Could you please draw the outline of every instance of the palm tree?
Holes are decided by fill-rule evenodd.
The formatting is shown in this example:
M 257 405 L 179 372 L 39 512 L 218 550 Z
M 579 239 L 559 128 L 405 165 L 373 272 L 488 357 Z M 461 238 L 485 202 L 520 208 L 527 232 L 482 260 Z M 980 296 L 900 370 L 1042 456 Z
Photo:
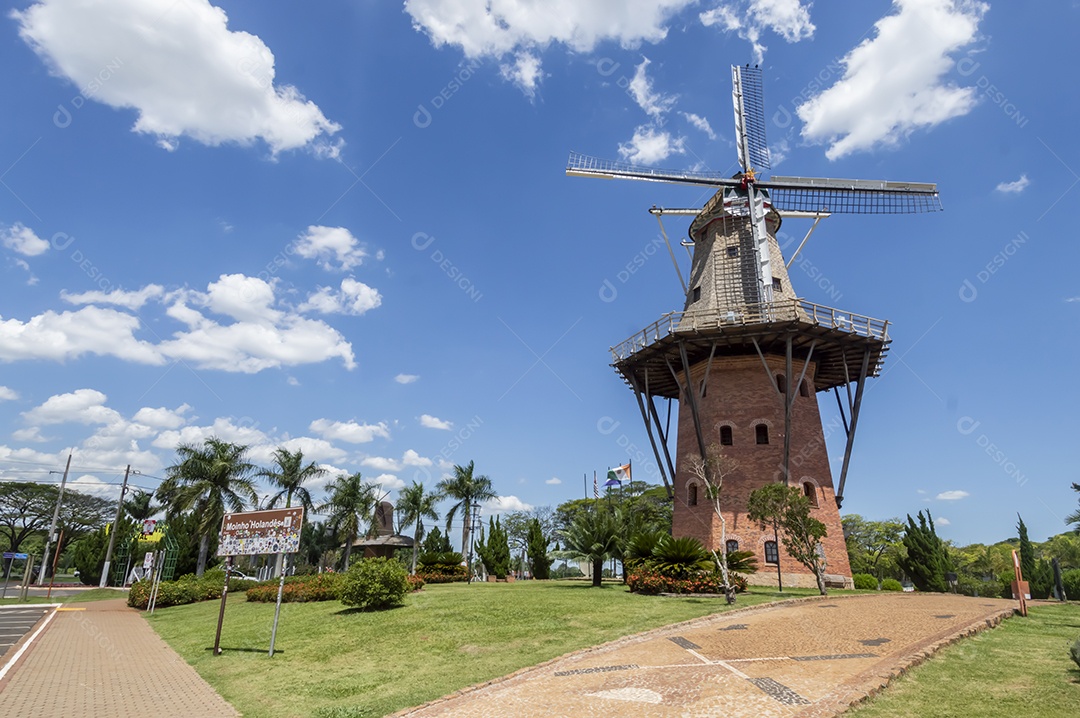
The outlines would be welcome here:
M 579 513 L 568 527 L 561 532 L 565 552 L 574 557 L 590 561 L 593 567 L 592 586 L 600 587 L 604 560 L 617 550 L 618 538 L 618 527 L 614 518 L 610 513 L 600 509 L 594 509 Z
M 273 486 L 280 489 L 277 493 L 270 497 L 267 503 L 267 508 L 273 508 L 284 498 L 286 508 L 290 508 L 294 495 L 307 512 L 314 506 L 310 493 L 303 485 L 307 481 L 326 475 L 327 470 L 311 462 L 304 466 L 302 450 L 298 449 L 293 453 L 284 447 L 280 447 L 272 453 L 277 469 L 262 469 L 255 475 L 268 479 Z
M 258 500 L 252 476 L 256 466 L 246 460 L 247 446 L 234 444 L 210 436 L 202 445 L 182 444 L 177 449 L 178 462 L 166 469 L 166 478 L 156 491 L 156 496 L 165 505 L 170 517 L 193 509 L 199 517 L 198 526 L 200 543 L 196 574 L 201 576 L 205 570 L 210 536 L 219 530 L 226 510 L 239 513 L 248 504 L 254 505 Z
M 458 465 L 453 466 L 453 476 L 439 482 L 436 486 L 440 499 L 453 499 L 458 500 L 446 514 L 446 529 L 448 533 L 452 522 L 458 511 L 462 511 L 464 523 L 462 533 L 462 554 L 468 554 L 470 522 L 473 503 L 497 498 L 497 493 L 493 490 L 491 479 L 484 475 L 474 476 L 474 462 L 470 461 L 466 467 Z
M 305 511 L 302 521 L 301 531 L 307 515 L 313 508 L 312 496 L 303 485 L 306 481 L 326 475 L 327 470 L 312 462 L 304 466 L 302 449 L 291 453 L 287 448 L 279 447 L 272 453 L 277 469 L 262 469 L 256 475 L 270 480 L 271 485 L 281 489 L 267 500 L 266 509 L 275 508 L 280 500 L 285 498 L 285 508 L 290 508 L 294 494 Z M 280 576 L 284 563 L 284 554 L 278 553 L 276 560 L 274 576 Z
M 428 518 L 434 521 L 439 521 L 439 516 L 435 508 L 436 503 L 439 499 L 438 495 L 427 492 L 422 484 L 413 481 L 412 485 L 401 490 L 397 507 L 400 513 L 400 525 L 404 527 L 415 524 L 416 528 L 414 532 L 411 571 L 415 575 L 419 545 L 423 539 L 425 530 L 423 519 Z
M 152 503 L 153 495 L 152 493 L 135 490 L 136 492 L 131 499 L 124 502 L 124 509 L 128 516 L 135 522 L 140 525 L 146 520 L 150 518 L 160 510 L 161 506 Z
M 327 523 L 336 533 L 345 535 L 343 570 L 348 569 L 352 545 L 360 533 L 365 523 L 370 522 L 374 514 L 374 507 L 378 503 L 377 486 L 363 482 L 361 474 L 358 472 L 350 476 L 341 475 L 328 486 L 329 500 L 318 508 L 318 512 L 327 514 Z

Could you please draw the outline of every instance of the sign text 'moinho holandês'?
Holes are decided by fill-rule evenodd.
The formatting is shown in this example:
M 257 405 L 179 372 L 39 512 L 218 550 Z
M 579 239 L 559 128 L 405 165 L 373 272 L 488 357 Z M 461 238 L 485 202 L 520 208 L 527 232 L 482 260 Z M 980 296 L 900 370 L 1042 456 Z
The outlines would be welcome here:
M 217 555 L 227 556 L 286 553 L 298 552 L 303 514 L 303 507 L 285 509 L 226 514 L 223 519 Z

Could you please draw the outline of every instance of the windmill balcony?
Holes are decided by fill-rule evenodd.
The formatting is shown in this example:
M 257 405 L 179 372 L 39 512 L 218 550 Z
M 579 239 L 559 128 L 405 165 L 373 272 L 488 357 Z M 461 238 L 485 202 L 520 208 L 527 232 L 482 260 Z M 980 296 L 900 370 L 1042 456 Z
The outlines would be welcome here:
M 614 362 L 618 364 L 628 359 L 637 352 L 671 335 L 680 334 L 722 334 L 728 330 L 789 322 L 832 330 L 887 343 L 889 322 L 810 302 L 803 299 L 795 299 L 769 303 L 745 305 L 741 311 L 702 313 L 669 312 L 657 321 L 611 349 Z

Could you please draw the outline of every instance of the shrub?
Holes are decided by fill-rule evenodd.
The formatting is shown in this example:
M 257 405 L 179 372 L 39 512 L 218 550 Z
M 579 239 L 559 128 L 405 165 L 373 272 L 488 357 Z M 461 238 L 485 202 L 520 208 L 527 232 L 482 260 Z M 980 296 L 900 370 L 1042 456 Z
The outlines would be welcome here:
M 407 575 L 407 580 L 410 593 L 422 589 L 425 584 L 424 579 L 418 575 Z
M 968 596 L 991 597 L 1000 597 L 1002 589 L 1001 584 L 996 580 L 986 581 L 976 578 L 960 575 L 957 585 L 957 591 L 962 594 Z
M 345 573 L 341 589 L 340 600 L 346 605 L 364 609 L 381 609 L 401 604 L 409 588 L 406 568 L 397 561 L 383 558 L 368 558 L 356 563 Z
M 904 586 L 896 579 L 889 578 L 882 580 L 881 589 L 885 591 L 902 591 Z
M 688 578 L 676 578 L 665 575 L 657 570 L 645 567 L 641 567 L 628 574 L 627 581 L 630 591 L 647 595 L 655 595 L 661 593 L 691 593 L 724 594 L 722 578 L 719 572 L 703 572 Z M 737 592 L 745 591 L 747 587 L 746 577 L 732 572 L 731 579 Z
M 465 568 L 462 564 L 465 558 L 459 553 L 451 551 L 447 552 L 425 552 L 418 557 L 417 575 L 421 577 L 425 583 L 439 583 L 462 582 L 467 580 L 467 573 Z
M 154 607 L 163 607 L 187 604 L 202 601 L 220 599 L 224 582 L 224 570 L 207 570 L 201 579 L 192 574 L 187 574 L 174 581 L 162 581 L 159 585 Z M 133 608 L 148 609 L 152 585 L 151 581 L 140 581 L 132 585 L 128 595 L 127 604 Z M 233 578 L 230 582 L 230 592 L 245 591 L 255 585 L 254 581 Z
M 860 590 L 878 590 L 878 582 L 876 578 L 870 574 L 860 573 L 853 574 L 854 588 Z
M 658 539 L 653 549 L 653 558 L 649 563 L 652 570 L 666 577 L 678 579 L 688 579 L 703 571 L 708 571 L 714 564 L 711 554 L 703 548 L 702 544 L 696 538 L 690 537 L 675 538 L 668 536 L 664 536 Z
M 1072 645 L 1070 649 L 1070 656 L 1075 663 L 1080 667 L 1080 638 L 1078 638 Z
M 302 575 L 286 577 L 282 592 L 282 602 L 313 602 L 339 599 L 341 586 L 343 581 L 343 574 L 330 572 L 325 572 L 320 574 Z M 254 602 L 276 602 L 279 585 L 279 580 L 275 579 L 257 584 L 246 591 L 246 600 Z
M 1062 572 L 1062 581 L 1066 596 L 1070 600 L 1075 601 L 1080 600 L 1080 569 L 1071 569 Z

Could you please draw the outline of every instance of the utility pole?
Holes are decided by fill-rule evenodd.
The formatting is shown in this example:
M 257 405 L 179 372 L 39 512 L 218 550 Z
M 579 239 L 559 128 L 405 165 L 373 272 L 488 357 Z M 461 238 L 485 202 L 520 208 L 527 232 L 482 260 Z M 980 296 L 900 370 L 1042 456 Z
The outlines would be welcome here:
M 479 510 L 480 508 L 478 503 L 472 503 L 470 507 L 469 532 L 469 544 L 467 552 L 467 583 L 471 585 L 473 572 L 473 546 L 475 543 L 475 534 Z
M 69 451 L 69 454 L 63 475 L 58 498 L 51 524 L 46 539 L 41 567 L 39 574 L 38 585 L 44 585 L 45 573 L 49 564 L 48 563 L 50 545 L 55 535 L 56 527 L 58 520 L 66 483 L 69 472 L 72 459 L 72 455 Z
M 126 468 L 121 491 L 114 520 L 110 534 L 110 538 L 102 573 L 99 584 L 99 588 L 105 588 L 108 584 L 108 574 L 110 567 L 118 528 L 118 524 L 122 514 L 123 508 L 123 503 L 126 492 L 128 478 L 131 471 L 130 463 Z

